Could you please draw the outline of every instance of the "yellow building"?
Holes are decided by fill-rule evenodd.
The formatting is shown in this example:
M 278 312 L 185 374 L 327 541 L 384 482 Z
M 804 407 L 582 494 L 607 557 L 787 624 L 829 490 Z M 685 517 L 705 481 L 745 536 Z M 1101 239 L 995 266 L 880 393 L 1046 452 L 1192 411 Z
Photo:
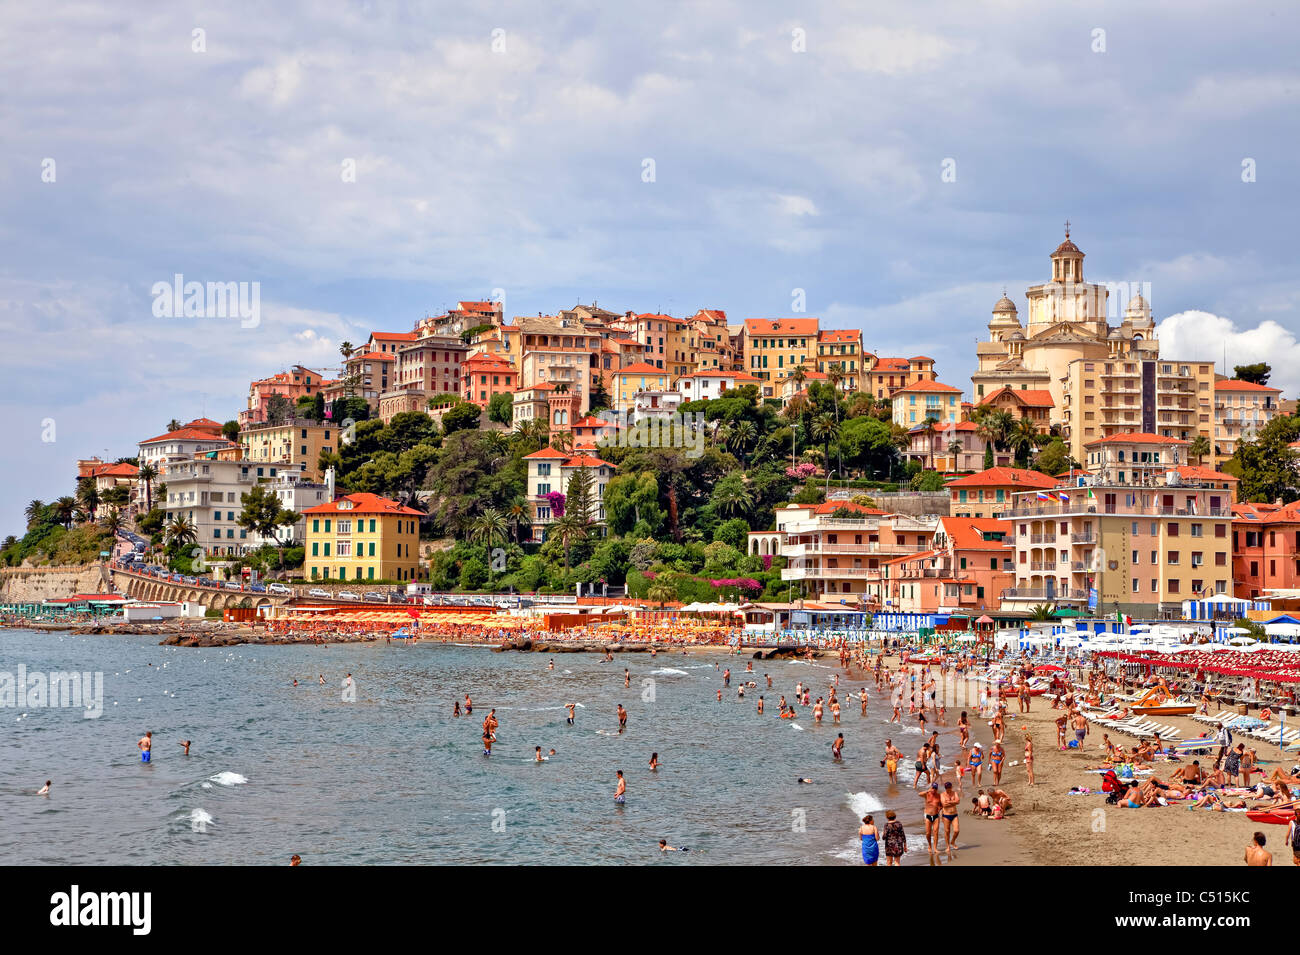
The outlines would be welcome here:
M 815 318 L 794 319 L 747 319 L 744 324 L 743 341 L 744 370 L 761 380 L 762 396 L 775 397 L 780 394 L 776 386 L 798 366 L 803 366 L 806 371 L 815 370 L 819 331 L 819 320 Z
M 690 321 L 662 314 L 647 313 L 626 317 L 623 323 L 624 327 L 631 325 L 637 341 L 643 345 L 645 361 L 659 369 L 665 370 L 674 378 L 691 373 L 696 369 L 698 340 L 698 332 Z
M 358 493 L 303 510 L 306 521 L 306 551 L 304 573 L 308 580 L 332 581 L 410 581 L 416 578 L 418 571 L 420 512 L 371 493 Z
M 1075 460 L 1084 461 L 1088 446 L 1101 439 L 1132 432 L 1146 433 L 1189 442 L 1201 435 L 1211 440 L 1214 423 L 1214 371 L 1212 362 L 1172 361 L 1116 355 L 1101 359 L 1080 359 L 1070 362 L 1062 382 L 1061 434 Z
M 838 387 L 843 393 L 848 394 L 861 390 L 862 381 L 861 377 L 865 366 L 862 345 L 862 335 L 859 329 L 830 329 L 818 331 L 817 343 L 816 372 L 828 373 L 833 366 L 838 365 L 843 376 Z
M 298 470 L 315 482 L 323 481 L 318 461 L 322 452 L 331 453 L 337 449 L 339 428 L 331 422 L 320 424 L 306 420 L 293 420 L 285 423 L 256 425 L 240 432 L 239 442 L 243 449 L 243 460 L 275 465 L 281 469 Z
M 623 368 L 613 374 L 612 398 L 615 410 L 621 413 L 632 411 L 635 405 L 635 395 L 642 392 L 653 392 L 660 393 L 669 391 L 671 376 L 669 372 L 646 362 L 638 362 Z
M 1280 389 L 1236 379 L 1222 379 L 1214 383 L 1214 430 L 1213 443 L 1215 464 L 1221 464 L 1234 455 L 1239 440 L 1253 440 L 1264 426 L 1280 413 Z

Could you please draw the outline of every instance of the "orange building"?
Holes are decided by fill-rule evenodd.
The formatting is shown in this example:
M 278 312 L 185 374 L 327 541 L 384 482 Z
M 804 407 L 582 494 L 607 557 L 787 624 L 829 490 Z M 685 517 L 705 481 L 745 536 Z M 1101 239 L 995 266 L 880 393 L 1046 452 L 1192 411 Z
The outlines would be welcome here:
M 1039 433 L 1047 434 L 1050 430 L 1050 418 L 1054 403 L 1049 390 L 1019 390 L 1004 386 L 979 399 L 978 406 L 989 408 L 996 411 L 1009 411 L 1015 419 L 1029 418 L 1033 422 Z
M 495 357 L 480 354 L 471 356 L 463 360 L 461 367 L 462 397 L 485 408 L 495 395 L 503 393 L 513 394 L 517 386 L 517 373 L 511 365 Z
M 951 494 L 950 510 L 955 517 L 979 519 L 996 518 L 1014 505 L 1014 494 L 1021 491 L 1043 490 L 1057 487 L 1057 478 L 1036 471 L 1009 467 L 995 467 L 987 470 L 951 481 L 946 486 Z

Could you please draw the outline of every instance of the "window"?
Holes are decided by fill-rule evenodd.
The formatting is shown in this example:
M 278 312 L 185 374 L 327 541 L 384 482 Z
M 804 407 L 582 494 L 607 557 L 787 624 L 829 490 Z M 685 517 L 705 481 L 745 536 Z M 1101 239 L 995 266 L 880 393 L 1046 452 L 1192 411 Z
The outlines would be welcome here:
M 1226 552 L 1216 552 L 1215 557 L 1215 566 L 1226 566 Z M 1298 572 L 1300 572 L 1300 567 L 1298 567 Z
M 1169 523 L 1167 532 L 1169 537 L 1179 536 L 1179 524 L 1175 522 Z
M 1171 565 L 1178 565 L 1180 556 L 1178 551 L 1167 551 L 1167 563 Z
M 1131 534 L 1135 536 L 1140 536 L 1139 522 L 1133 521 L 1131 524 Z
M 1132 592 L 1136 594 L 1139 592 L 1139 580 L 1135 577 L 1131 582 L 1132 586 L 1131 587 Z
M 1180 581 L 1177 579 L 1170 579 L 1168 582 L 1168 591 L 1172 594 L 1180 593 Z
M 1140 563 L 1139 558 L 1139 553 L 1136 549 L 1131 552 L 1131 565 L 1137 565 Z
M 1203 525 L 1199 524 L 1191 524 L 1191 536 L 1199 538 L 1203 536 Z

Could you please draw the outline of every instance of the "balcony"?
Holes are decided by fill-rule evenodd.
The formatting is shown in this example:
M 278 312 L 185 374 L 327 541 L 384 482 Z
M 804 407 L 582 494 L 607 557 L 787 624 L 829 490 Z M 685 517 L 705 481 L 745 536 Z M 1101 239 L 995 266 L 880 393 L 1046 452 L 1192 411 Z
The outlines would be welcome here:
M 1098 539 L 1090 532 L 1085 533 L 1077 533 L 1069 535 L 1071 543 L 1082 543 L 1089 544 L 1093 543 Z
M 814 543 L 787 544 L 781 550 L 780 555 L 792 559 L 826 554 L 833 555 L 878 555 L 901 556 L 930 549 L 928 545 L 907 545 L 892 543 L 869 542 L 864 544 L 846 543 L 827 544 Z
M 781 580 L 841 579 L 874 580 L 880 579 L 880 568 L 841 568 L 816 566 L 818 567 L 788 567 L 781 570 Z
M 1055 543 L 1056 539 L 1056 535 L 1037 534 L 1037 535 L 1029 535 L 1029 543 L 1034 544 Z
M 1083 602 L 1087 600 L 1087 594 L 1077 589 L 1066 588 L 1058 590 L 1051 590 L 1047 588 L 1011 588 L 1003 590 L 1001 600 L 1032 600 L 1048 602 Z

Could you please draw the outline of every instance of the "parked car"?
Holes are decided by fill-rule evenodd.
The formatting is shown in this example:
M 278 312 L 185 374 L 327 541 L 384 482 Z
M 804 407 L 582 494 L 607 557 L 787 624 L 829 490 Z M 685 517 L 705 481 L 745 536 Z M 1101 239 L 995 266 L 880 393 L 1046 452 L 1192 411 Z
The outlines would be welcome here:
M 327 591 L 320 589 L 312 589 L 308 592 L 310 597 L 322 599 L 331 599 L 332 595 Z
M 252 592 L 259 593 L 266 593 L 266 587 L 261 584 L 251 584 L 248 589 Z
M 285 595 L 293 594 L 293 589 L 286 585 L 279 583 L 271 583 L 267 585 L 267 590 L 271 593 Z
M 340 591 L 335 595 L 337 599 L 355 601 L 362 599 L 357 594 L 347 591 Z
M 197 583 L 197 578 L 190 576 L 186 576 L 182 578 L 184 583 L 188 585 L 193 585 Z
M 238 591 L 242 590 L 242 586 L 239 582 L 233 581 L 227 581 L 224 585 L 224 589 Z
M 364 599 L 370 601 L 386 601 L 387 599 L 386 595 L 378 592 L 367 592 L 363 594 Z

